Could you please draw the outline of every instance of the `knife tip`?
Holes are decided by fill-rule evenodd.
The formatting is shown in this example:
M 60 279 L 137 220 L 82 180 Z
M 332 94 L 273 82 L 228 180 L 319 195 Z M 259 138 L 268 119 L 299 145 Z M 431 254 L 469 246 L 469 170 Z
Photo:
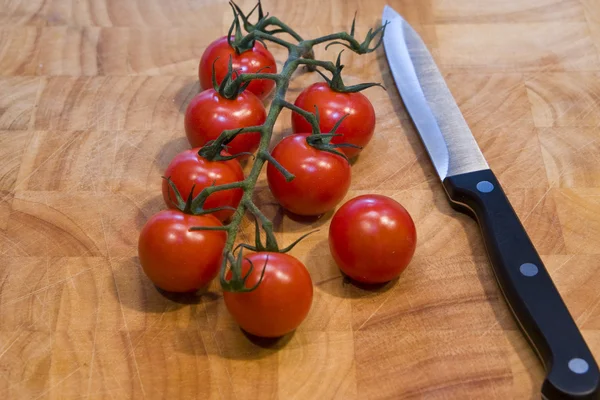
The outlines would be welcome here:
M 401 18 L 399 14 L 390 6 L 386 4 L 384 7 L 382 17 L 382 23 L 384 23 L 387 21 L 391 22 L 394 18 L 398 18 L 399 17 Z

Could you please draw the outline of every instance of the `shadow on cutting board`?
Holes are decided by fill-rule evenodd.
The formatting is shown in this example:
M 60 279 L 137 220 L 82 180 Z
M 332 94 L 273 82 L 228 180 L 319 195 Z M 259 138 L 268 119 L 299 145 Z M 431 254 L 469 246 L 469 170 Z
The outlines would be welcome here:
M 164 144 L 156 155 L 154 159 L 154 163 L 158 168 L 162 175 L 170 163 L 176 155 L 185 150 L 191 149 L 188 141 L 183 130 L 182 131 L 181 135 L 170 140 Z M 159 175 L 157 179 L 161 179 Z
M 146 200 L 143 205 L 138 208 L 137 213 L 135 217 L 135 221 L 136 227 L 140 232 L 146 223 L 153 215 L 166 208 L 162 194 L 158 194 Z
M 313 276 L 316 276 L 316 270 L 319 269 L 318 276 L 325 276 L 324 278 L 314 282 L 315 287 L 328 294 L 336 297 L 352 299 L 378 296 L 393 288 L 397 284 L 398 278 L 384 284 L 366 284 L 358 282 L 352 280 L 341 272 L 330 253 L 329 245 L 327 239 L 318 242 L 308 253 L 315 256 L 306 264 Z
M 323 229 L 323 225 L 327 223 L 333 215 L 333 210 L 324 214 L 316 216 L 303 216 L 291 213 L 280 206 L 270 190 L 266 181 L 259 181 L 255 187 L 253 194 L 253 200 L 261 209 L 264 214 L 272 221 L 274 232 L 279 233 L 288 233 L 291 241 L 302 234 L 314 230 Z M 250 217 L 251 221 L 254 218 Z M 279 244 L 284 245 L 284 243 Z
M 182 338 L 174 341 L 176 351 L 194 356 L 203 355 L 215 356 L 229 360 L 259 360 L 274 355 L 289 344 L 294 337 L 295 331 L 292 332 L 279 338 L 262 338 L 251 335 L 238 328 L 212 331 L 205 331 L 201 333 L 193 330 L 181 330 L 177 332 Z M 202 346 L 198 346 L 198 342 L 189 340 L 190 335 L 200 336 Z
M 180 113 L 185 114 L 187 107 L 189 103 L 196 94 L 200 93 L 200 86 L 199 81 L 197 77 L 196 77 L 187 83 L 179 89 L 175 96 L 173 100 L 173 105 L 178 109 Z
M 118 286 L 118 293 L 115 291 L 116 300 L 123 306 L 133 310 L 149 313 L 162 313 L 175 311 L 185 306 L 202 304 L 204 307 L 208 307 L 221 298 L 220 294 L 213 291 L 201 291 L 189 293 L 174 293 L 166 292 L 154 285 L 146 276 L 141 268 L 138 256 L 134 256 L 113 263 L 114 277 Z

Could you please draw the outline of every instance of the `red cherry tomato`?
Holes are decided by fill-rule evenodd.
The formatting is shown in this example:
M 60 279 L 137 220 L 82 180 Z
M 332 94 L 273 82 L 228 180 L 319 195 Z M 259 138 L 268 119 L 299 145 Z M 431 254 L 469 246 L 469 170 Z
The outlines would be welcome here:
M 311 216 L 321 215 L 333 209 L 345 196 L 349 188 L 351 180 L 351 168 L 347 160 L 341 156 L 317 149 L 309 145 L 306 140 L 308 134 L 298 134 L 283 138 L 272 151 L 273 158 L 296 177 L 288 183 L 285 178 L 273 164 L 269 163 L 267 167 L 267 177 L 269 188 L 279 203 L 286 209 L 298 215 Z
M 200 85 L 202 89 L 206 89 L 213 88 L 212 79 L 213 62 L 219 57 L 214 65 L 217 83 L 220 84 L 227 74 L 230 57 L 231 57 L 233 70 L 238 71 L 242 74 L 247 73 L 256 73 L 260 70 L 261 73 L 277 73 L 277 68 L 275 60 L 273 56 L 260 42 L 256 41 L 253 48 L 239 54 L 230 46 L 227 40 L 227 35 L 211 43 L 205 50 L 201 58 L 199 66 L 199 73 Z M 261 100 L 266 98 L 275 86 L 275 82 L 267 79 L 261 79 L 252 81 L 246 90 L 248 90 L 258 96 Z
M 216 276 L 221 265 L 223 251 L 227 234 L 223 231 L 189 231 L 192 226 L 223 226 L 216 218 L 210 215 L 197 216 L 183 213 L 176 210 L 163 210 L 150 218 L 141 231 L 138 243 L 138 252 L 140 263 L 145 273 L 154 284 L 165 291 L 176 292 L 190 292 L 207 286 Z
M 403 206 L 391 198 L 380 195 L 363 195 L 350 200 L 340 207 L 332 218 L 329 231 L 329 244 L 331 253 L 340 269 L 351 278 L 357 281 L 365 283 L 381 283 L 389 281 L 400 275 L 405 269 L 413 257 L 416 245 L 416 231 L 412 218 Z
M 264 105 L 255 95 L 247 91 L 242 92 L 234 99 L 226 99 L 213 89 L 208 89 L 194 96 L 187 108 L 185 115 L 185 132 L 191 147 L 201 147 L 208 142 L 216 139 L 225 130 L 262 125 L 266 119 L 266 113 Z M 243 152 L 255 152 L 258 148 L 261 136 L 259 132 L 250 132 L 237 135 L 232 141 L 227 144 L 229 153 L 233 155 Z
M 244 174 L 240 163 L 235 159 L 224 161 L 209 161 L 198 155 L 199 148 L 194 148 L 177 154 L 166 169 L 164 176 L 172 180 L 182 197 L 186 201 L 195 183 L 194 197 L 204 188 L 213 185 L 220 185 L 244 180 Z M 212 193 L 205 201 L 204 209 L 209 209 L 226 206 L 237 208 L 242 197 L 243 189 L 229 189 Z M 177 208 L 175 193 L 165 178 L 162 184 L 162 190 L 164 201 L 169 208 Z M 233 214 L 234 210 L 222 210 L 213 213 L 220 221 L 227 221 Z M 224 151 L 222 155 L 228 155 Z
M 245 284 L 246 288 L 251 288 L 259 281 L 263 268 L 265 268 L 264 276 L 262 281 L 255 290 L 246 293 L 224 291 L 223 294 L 226 307 L 236 322 L 248 333 L 262 337 L 280 337 L 296 329 L 306 317 L 311 307 L 313 296 L 313 287 L 311 278 L 306 268 L 299 260 L 288 254 L 265 252 L 260 252 L 247 255 L 242 264 L 242 276 L 248 273 L 251 261 L 254 268 Z M 231 271 L 225 279 L 231 279 Z
M 342 93 L 333 91 L 325 81 L 314 84 L 303 90 L 296 100 L 294 104 L 302 109 L 314 113 L 316 104 L 318 108 L 320 119 L 319 125 L 322 133 L 329 133 L 335 125 L 344 115 L 348 114 L 335 133 L 344 135 L 332 139 L 332 143 L 350 143 L 364 148 L 369 142 L 373 135 L 376 121 L 374 108 L 368 98 L 361 93 Z M 309 122 L 300 114 L 292 112 L 292 128 L 295 133 L 312 132 L 312 128 Z M 343 147 L 339 149 L 344 152 L 350 159 L 360 153 L 360 149 L 348 147 Z

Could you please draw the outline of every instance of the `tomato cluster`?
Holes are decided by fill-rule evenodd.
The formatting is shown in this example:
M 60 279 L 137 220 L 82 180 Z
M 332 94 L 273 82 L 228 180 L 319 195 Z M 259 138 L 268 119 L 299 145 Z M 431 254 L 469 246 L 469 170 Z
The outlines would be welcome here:
M 188 292 L 207 287 L 220 271 L 227 253 L 229 222 L 243 200 L 246 189 L 244 171 L 239 160 L 247 160 L 260 148 L 267 116 L 264 103 L 275 88 L 275 81 L 270 79 L 254 79 L 235 93 L 225 93 L 224 87 L 245 74 L 278 72 L 273 55 L 258 41 L 241 53 L 225 36 L 209 44 L 200 61 L 198 75 L 202 91 L 191 100 L 186 110 L 184 127 L 190 148 L 176 155 L 165 170 L 162 191 L 166 209 L 151 217 L 141 231 L 138 246 L 140 264 L 148 278 L 162 290 L 176 292 Z M 356 157 L 372 138 L 375 130 L 375 111 L 369 99 L 358 91 L 340 90 L 329 81 L 308 86 L 295 100 L 291 121 L 294 133 L 278 141 L 269 155 L 266 176 L 271 193 L 280 205 L 290 213 L 307 216 L 320 216 L 334 210 L 347 195 L 351 181 L 350 159 Z M 231 266 L 221 279 L 227 282 L 243 277 L 242 285 L 224 287 L 224 302 L 233 319 L 248 333 L 266 337 L 277 337 L 293 331 L 306 317 L 311 307 L 313 296 L 312 280 L 305 266 L 292 255 L 256 247 L 256 251 L 239 259 L 233 277 Z M 338 210 L 331 221 L 329 239 L 332 256 L 343 272 L 353 279 L 370 283 L 388 281 L 398 276 L 412 258 L 416 241 L 416 234 L 412 218 L 401 205 L 384 196 L 362 196 L 351 200 Z M 224 132 L 245 129 L 226 141 L 220 155 L 204 152 Z M 209 191 L 215 186 L 229 185 L 228 190 Z

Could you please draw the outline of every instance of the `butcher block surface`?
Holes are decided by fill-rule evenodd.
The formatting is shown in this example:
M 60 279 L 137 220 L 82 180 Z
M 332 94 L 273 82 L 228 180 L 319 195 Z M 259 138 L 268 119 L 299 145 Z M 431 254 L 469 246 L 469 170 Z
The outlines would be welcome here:
M 165 207 L 161 195 L 161 175 L 173 156 L 188 147 L 183 126 L 185 106 L 198 91 L 197 65 L 205 46 L 228 30 L 232 13 L 225 0 L 0 0 L 0 398 L 5 399 L 487 399 L 538 399 L 544 371 L 509 312 L 494 279 L 476 223 L 451 209 L 433 168 L 394 87 L 382 47 L 375 53 L 357 56 L 346 50 L 342 56 L 346 83 L 383 82 L 388 91 L 376 87 L 365 90 L 377 112 L 376 134 L 354 165 L 349 199 L 368 192 L 390 196 L 404 205 L 415 221 L 419 243 L 411 264 L 399 279 L 377 289 L 359 287 L 343 279 L 330 254 L 327 239 L 331 213 L 315 220 L 295 220 L 278 208 L 263 178 L 259 181 L 254 199 L 273 221 L 279 242 L 287 245 L 304 233 L 318 229 L 291 252 L 306 264 L 316 287 L 312 310 L 296 332 L 277 341 L 260 341 L 245 336 L 228 315 L 217 283 L 201 295 L 163 296 L 141 272 L 137 254 L 138 233 L 150 216 Z M 412 24 L 428 45 L 477 140 L 541 256 L 593 353 L 600 358 L 600 2 L 596 0 L 401 0 L 388 2 Z M 384 0 L 264 0 L 264 8 L 308 38 L 348 29 L 357 10 L 357 37 L 380 24 Z M 307 84 L 322 78 L 299 70 L 287 96 L 291 102 Z M 290 111 L 282 112 L 273 141 L 291 133 Z M 334 60 L 341 47 L 317 48 L 316 58 Z M 238 239 L 253 241 L 252 224 L 247 220 Z M 281 68 L 286 52 L 270 44 Z M 253 7 L 253 1 L 239 1 L 244 11 Z

